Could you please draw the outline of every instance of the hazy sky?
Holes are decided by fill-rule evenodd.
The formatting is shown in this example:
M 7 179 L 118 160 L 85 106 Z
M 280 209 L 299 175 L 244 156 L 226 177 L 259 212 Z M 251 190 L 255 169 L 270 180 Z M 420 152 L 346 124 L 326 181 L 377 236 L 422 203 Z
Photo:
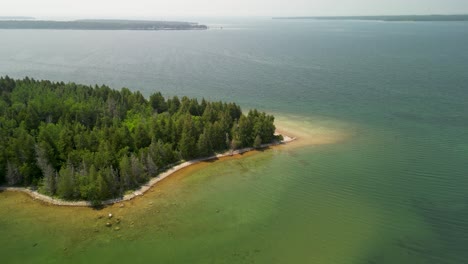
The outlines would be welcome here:
M 306 15 L 372 15 L 395 14 L 453 14 L 468 13 L 468 0 L 0 0 L 0 16 L 22 15 L 40 17 L 64 17 L 68 16 L 77 17 L 154 17 L 187 16 L 283 16 Z

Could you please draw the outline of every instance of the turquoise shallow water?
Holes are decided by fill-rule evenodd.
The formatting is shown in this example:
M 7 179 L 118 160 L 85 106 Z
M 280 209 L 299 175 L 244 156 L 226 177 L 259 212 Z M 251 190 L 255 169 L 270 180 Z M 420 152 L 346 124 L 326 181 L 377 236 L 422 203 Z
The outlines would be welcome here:
M 277 21 L 249 19 L 219 21 L 207 20 L 208 24 L 222 24 L 225 29 L 191 32 L 1 31 L 0 74 L 19 78 L 23 76 L 86 83 L 105 83 L 117 88 L 124 86 L 141 90 L 145 95 L 159 89 L 166 95 L 185 95 L 238 102 L 246 108 L 255 107 L 276 113 L 295 130 L 300 125 L 303 142 L 318 143 L 323 135 L 346 135 L 334 144 L 291 146 L 267 151 L 243 158 L 206 164 L 174 176 L 148 195 L 121 208 L 117 206 L 100 211 L 43 206 L 20 194 L 0 193 L 0 253 L 7 263 L 42 262 L 47 263 L 120 262 L 124 261 L 174 263 L 462 263 L 468 262 L 468 178 L 468 103 L 468 23 L 400 23 L 324 21 Z M 119 232 L 104 226 L 106 220 L 97 217 L 111 211 L 122 220 Z

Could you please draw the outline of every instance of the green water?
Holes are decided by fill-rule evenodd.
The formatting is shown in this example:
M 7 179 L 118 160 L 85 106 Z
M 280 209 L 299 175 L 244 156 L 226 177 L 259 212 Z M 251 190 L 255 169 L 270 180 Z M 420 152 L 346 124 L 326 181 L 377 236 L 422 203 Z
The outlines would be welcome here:
M 166 32 L 0 31 L 9 41 L 0 46 L 0 74 L 89 83 L 108 83 L 115 87 L 127 86 L 148 93 L 157 89 L 168 95 L 186 95 L 236 101 L 245 107 L 256 107 L 276 113 L 280 118 L 279 122 L 300 135 L 300 140 L 292 145 L 269 150 L 244 157 L 200 165 L 172 176 L 143 197 L 128 203 L 122 208 L 117 205 L 100 210 L 52 207 L 35 202 L 25 195 L 7 192 L 0 193 L 0 252 L 2 263 L 98 263 L 142 262 L 171 263 L 467 263 L 468 253 L 468 115 L 468 23 L 386 23 L 376 22 L 233 20 L 199 22 L 223 25 L 225 29 L 202 32 Z M 116 216 L 112 219 L 98 218 L 111 212 Z M 104 227 L 107 221 L 113 222 L 112 228 Z

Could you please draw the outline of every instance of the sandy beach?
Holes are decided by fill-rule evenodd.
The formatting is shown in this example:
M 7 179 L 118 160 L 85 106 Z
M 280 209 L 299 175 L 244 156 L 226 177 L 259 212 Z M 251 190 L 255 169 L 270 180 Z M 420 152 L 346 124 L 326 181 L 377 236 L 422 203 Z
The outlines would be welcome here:
M 118 198 L 102 201 L 101 205 L 110 205 L 121 202 L 131 200 L 134 198 L 142 195 L 159 182 L 163 180 L 178 171 L 185 168 L 198 163 L 230 156 L 243 154 L 244 153 L 255 150 L 255 148 L 244 148 L 233 151 L 228 151 L 224 153 L 215 155 L 209 157 L 201 158 L 183 162 L 177 165 L 176 165 L 154 177 L 147 183 L 143 185 L 138 189 L 127 194 L 120 198 Z M 22 187 L 12 187 L 0 186 L 0 191 L 13 191 L 26 193 L 34 199 L 50 204 L 60 206 L 92 207 L 92 203 L 88 201 L 67 201 L 45 195 L 31 189 Z M 288 136 L 282 133 L 283 139 L 281 142 L 276 142 L 268 144 L 262 144 L 260 148 L 266 148 L 289 143 L 296 140 L 297 137 Z

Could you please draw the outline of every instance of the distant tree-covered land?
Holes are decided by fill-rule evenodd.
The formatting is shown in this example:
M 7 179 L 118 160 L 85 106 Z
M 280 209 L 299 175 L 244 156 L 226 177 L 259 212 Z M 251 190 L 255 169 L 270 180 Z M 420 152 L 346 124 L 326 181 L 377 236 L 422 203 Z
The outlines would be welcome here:
M 22 16 L 0 16 L 0 20 L 31 20 L 35 19 L 34 17 Z
M 249 111 L 247 115 L 243 114 L 240 107 L 234 103 L 212 102 L 175 96 L 167 100 L 160 92 L 152 94 L 147 100 L 139 91 L 133 92 L 126 88 L 114 90 L 106 86 L 90 86 L 59 82 L 41 81 L 28 78 L 21 80 L 15 80 L 8 77 L 0 77 L 0 183 L 15 186 L 33 186 L 45 194 L 71 200 L 81 199 L 98 202 L 110 198 L 122 196 L 127 190 L 135 189 L 171 165 L 180 161 L 209 156 L 230 149 L 255 146 L 275 140 L 274 117 L 255 110 Z
M 196 23 L 186 22 L 159 21 L 129 20 L 87 20 L 65 21 L 55 21 L 33 20 L 0 20 L 0 29 L 34 29 L 79 30 L 202 30 L 207 29 L 207 26 Z
M 306 19 L 327 20 L 362 20 L 385 21 L 390 21 L 388 22 L 395 21 L 468 21 L 468 15 L 398 15 L 394 16 L 323 16 L 289 17 L 275 17 L 272 19 Z

